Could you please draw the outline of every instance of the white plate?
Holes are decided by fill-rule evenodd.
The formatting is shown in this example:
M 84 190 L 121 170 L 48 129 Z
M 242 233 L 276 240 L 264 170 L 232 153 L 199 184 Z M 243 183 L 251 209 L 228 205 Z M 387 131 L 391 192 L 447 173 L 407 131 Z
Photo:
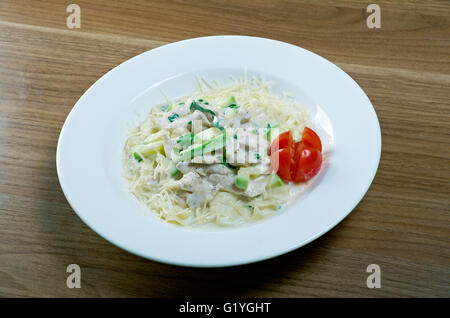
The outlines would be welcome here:
M 61 131 L 57 151 L 57 171 L 62 188 L 70 204 L 82 220 L 101 236 L 123 249 L 146 258 L 170 264 L 203 267 L 229 266 L 259 261 L 285 253 L 304 245 L 320 236 L 332 228 L 351 212 L 367 191 L 376 173 L 381 151 L 381 135 L 377 116 L 368 98 L 355 81 L 339 68 L 322 57 L 294 45 L 267 39 L 242 36 L 215 36 L 187 40 L 166 45 L 139 55 L 121 64 L 103 76 L 84 93 L 70 113 Z M 185 95 L 195 89 L 195 75 L 225 83 L 230 75 L 241 76 L 245 68 L 249 74 L 260 74 L 269 80 L 275 80 L 277 92 L 288 91 L 311 112 L 315 125 L 330 154 L 325 167 L 308 192 L 277 215 L 260 222 L 235 228 L 198 230 L 164 223 L 155 217 L 126 190 L 126 184 L 122 176 L 121 155 L 129 126 L 146 116 L 151 106 L 164 101 L 161 91 L 173 98 Z

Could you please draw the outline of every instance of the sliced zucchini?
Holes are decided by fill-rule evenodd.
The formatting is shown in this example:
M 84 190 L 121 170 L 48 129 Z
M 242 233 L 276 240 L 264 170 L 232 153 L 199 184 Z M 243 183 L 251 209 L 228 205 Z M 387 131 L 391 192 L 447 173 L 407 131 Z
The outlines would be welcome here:
M 276 173 L 274 173 L 269 177 L 269 181 L 268 184 L 269 188 L 273 188 L 282 186 L 284 184 L 282 180 L 280 178 Z
M 220 103 L 219 107 L 226 108 L 224 107 L 234 108 L 238 108 L 239 106 L 237 104 L 236 100 L 234 96 L 231 96 L 225 99 Z
M 240 168 L 242 169 L 239 169 L 237 174 L 235 178 L 235 186 L 239 189 L 246 190 L 248 186 L 249 182 L 249 176 L 248 171 L 244 168 Z

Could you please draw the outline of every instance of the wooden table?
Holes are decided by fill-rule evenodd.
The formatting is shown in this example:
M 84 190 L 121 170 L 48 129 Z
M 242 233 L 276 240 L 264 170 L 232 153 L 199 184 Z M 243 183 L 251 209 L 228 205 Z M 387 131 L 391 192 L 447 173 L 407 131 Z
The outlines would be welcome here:
M 49 1 L 1 0 L 0 5 L 0 296 L 78 297 L 83 296 L 145 296 L 149 297 L 184 296 L 262 296 L 287 297 L 346 296 L 383 297 L 450 296 L 450 231 L 449 227 L 450 215 L 450 2 L 437 0 L 419 1 L 375 1 L 381 8 L 381 29 L 369 29 L 366 24 L 368 1 L 263 0 L 259 1 L 230 0 L 190 1 L 96 1 L 74 0 L 81 8 L 81 29 L 69 29 L 66 25 L 68 1 L 56 0 Z M 372 100 L 381 124 L 383 149 L 378 173 L 369 191 L 353 213 L 329 233 L 307 246 L 283 256 L 256 264 L 220 269 L 192 269 L 159 264 L 130 254 L 104 240 L 84 224 L 69 206 L 60 188 L 55 167 L 55 151 L 60 130 L 67 115 L 82 93 L 101 76 L 118 64 L 140 53 L 167 43 L 188 38 L 219 34 L 242 34 L 273 38 L 298 45 L 321 55 L 340 66 L 356 80 Z M 79 290 L 66 288 L 66 266 L 73 263 L 80 264 L 82 273 L 82 286 Z M 366 287 L 367 266 L 374 263 L 381 267 L 381 289 L 370 289 Z

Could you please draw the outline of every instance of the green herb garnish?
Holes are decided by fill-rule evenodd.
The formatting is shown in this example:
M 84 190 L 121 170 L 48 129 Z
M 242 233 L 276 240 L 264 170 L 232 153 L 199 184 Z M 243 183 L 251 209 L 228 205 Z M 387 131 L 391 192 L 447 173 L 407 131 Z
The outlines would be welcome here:
M 212 123 L 213 126 L 223 131 L 224 127 L 220 126 L 220 123 L 218 118 L 215 112 L 207 108 L 205 108 L 200 105 L 194 101 L 193 101 L 190 106 L 190 110 L 194 110 L 192 109 L 198 110 L 204 113 L 208 113 L 208 114 L 212 115 L 213 122 Z
M 168 117 L 168 119 L 171 123 L 172 122 L 180 117 L 179 116 L 177 113 L 174 113 L 174 114 Z
M 133 155 L 135 159 L 139 162 L 143 161 L 143 158 L 136 152 L 135 151 Z
M 193 101 L 190 106 L 190 110 L 194 110 L 192 109 L 198 110 L 204 113 L 208 113 L 214 116 L 216 116 L 215 112 L 209 109 L 203 107 L 194 101 Z

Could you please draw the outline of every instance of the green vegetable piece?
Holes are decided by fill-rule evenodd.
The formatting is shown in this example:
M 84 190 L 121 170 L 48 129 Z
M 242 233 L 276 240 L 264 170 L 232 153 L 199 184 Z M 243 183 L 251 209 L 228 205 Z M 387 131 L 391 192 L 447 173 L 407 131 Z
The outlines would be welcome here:
M 225 128 L 220 125 L 219 119 L 214 111 L 211 110 L 207 108 L 205 108 L 198 104 L 197 102 L 193 101 L 191 104 L 190 108 L 191 112 L 193 110 L 198 110 L 206 114 L 208 114 L 212 115 L 213 123 L 212 121 L 213 126 L 221 130 L 222 130 Z
M 229 168 L 234 170 L 238 168 L 237 167 L 232 165 L 225 161 L 224 160 L 223 165 L 224 165 Z
M 135 151 L 133 155 L 135 159 L 139 162 L 143 161 L 143 158 L 136 152 Z
M 170 176 L 173 176 L 171 177 L 178 175 L 180 173 L 181 173 L 176 167 L 176 166 L 172 161 L 172 165 L 170 166 L 168 171 Z
M 216 116 L 215 112 L 209 109 L 203 107 L 196 102 L 194 101 L 193 100 L 190 106 L 190 108 L 191 112 L 194 108 L 194 110 L 198 110 L 204 113 L 208 113 L 214 116 Z
M 282 180 L 280 178 L 276 173 L 273 173 L 270 177 L 269 183 L 268 183 L 270 188 L 273 188 L 282 186 L 284 184 Z
M 173 113 L 175 114 L 168 116 L 168 120 L 171 122 L 172 122 L 180 117 L 179 116 L 177 113 Z
M 176 164 L 173 161 L 166 157 L 162 155 L 158 155 L 158 158 L 165 169 L 169 175 L 173 177 L 177 177 L 181 175 L 181 172 L 176 168 Z
M 270 123 L 267 124 L 267 128 L 266 135 L 267 139 L 270 139 L 271 133 L 271 127 Z
M 226 108 L 224 107 L 234 108 L 238 108 L 239 106 L 237 104 L 236 100 L 234 96 L 229 96 L 231 97 L 227 98 L 221 102 L 221 107 Z
M 249 176 L 246 170 L 239 169 L 239 170 L 235 179 L 235 186 L 239 189 L 246 190 L 248 186 L 249 180 Z

